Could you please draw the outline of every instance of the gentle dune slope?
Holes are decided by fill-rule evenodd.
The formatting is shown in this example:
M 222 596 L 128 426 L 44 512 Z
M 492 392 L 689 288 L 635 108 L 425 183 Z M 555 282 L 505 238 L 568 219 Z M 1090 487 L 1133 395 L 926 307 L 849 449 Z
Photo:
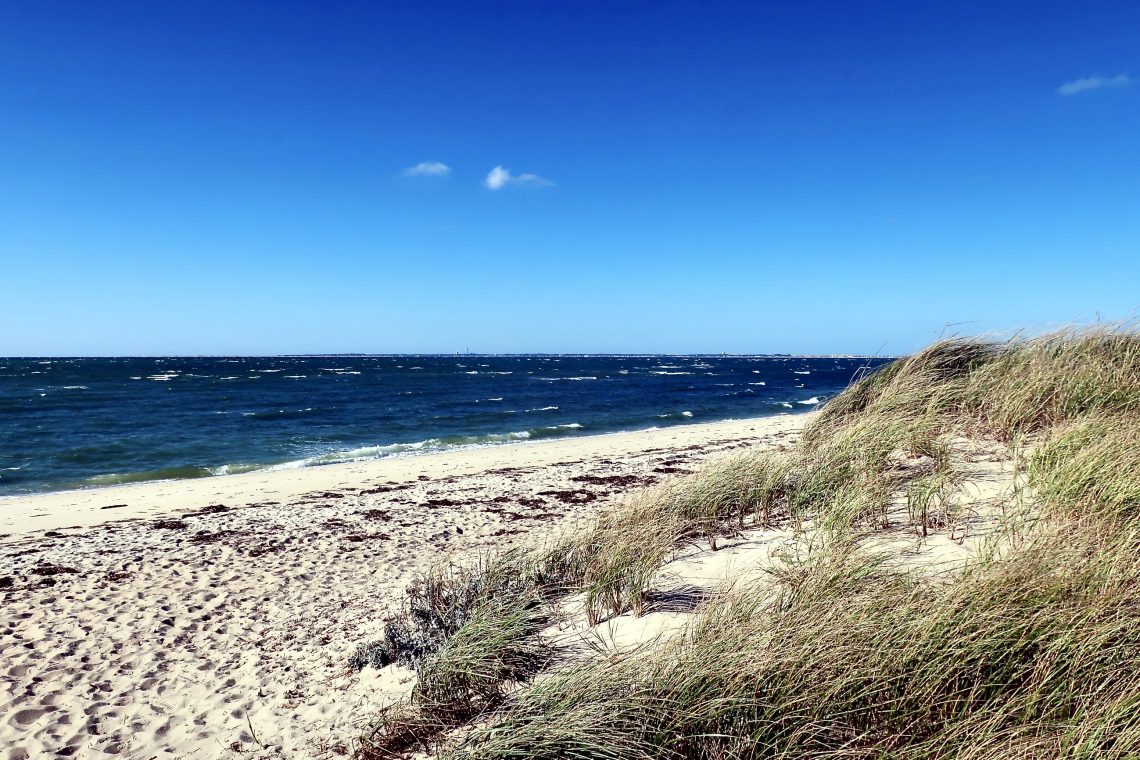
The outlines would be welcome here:
M 643 493 L 595 522 L 535 547 L 428 573 L 415 581 L 407 608 L 353 658 L 355 665 L 403 671 L 402 698 L 380 711 L 359 748 L 364 759 L 423 749 L 451 758 L 840 757 L 1133 757 L 1140 753 L 1140 544 L 1136 523 L 1140 501 L 1140 335 L 1128 329 L 1097 329 L 1004 343 L 950 340 L 871 375 L 826 406 L 791 452 L 752 451 L 719 462 L 688 478 Z

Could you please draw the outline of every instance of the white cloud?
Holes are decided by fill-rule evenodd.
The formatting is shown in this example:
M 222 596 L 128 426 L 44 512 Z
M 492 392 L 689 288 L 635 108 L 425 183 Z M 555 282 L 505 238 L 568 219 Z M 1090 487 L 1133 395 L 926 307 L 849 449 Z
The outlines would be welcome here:
M 508 185 L 518 185 L 536 187 L 543 187 L 553 185 L 552 182 L 538 175 L 530 173 L 514 175 L 507 169 L 501 166 L 495 166 L 487 175 L 484 181 L 485 186 L 492 190 L 498 190 Z
M 409 177 L 426 176 L 447 176 L 450 172 L 452 168 L 443 163 L 427 161 L 418 164 L 405 170 L 402 175 Z
M 1056 90 L 1061 96 L 1069 96 L 1091 90 L 1106 88 L 1124 87 L 1132 84 L 1129 76 L 1125 74 L 1119 74 L 1112 77 L 1104 77 L 1096 75 L 1077 79 L 1063 84 Z

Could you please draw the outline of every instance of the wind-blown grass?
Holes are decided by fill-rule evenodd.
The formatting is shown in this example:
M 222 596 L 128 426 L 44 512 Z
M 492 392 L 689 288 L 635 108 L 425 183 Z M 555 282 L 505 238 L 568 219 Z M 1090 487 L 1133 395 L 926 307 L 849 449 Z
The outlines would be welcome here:
M 1009 341 L 948 340 L 863 378 L 826 405 L 790 455 L 749 454 L 638 497 L 589 529 L 507 563 L 517 605 L 510 614 L 491 612 L 480 593 L 439 593 L 436 608 L 466 610 L 461 626 L 440 625 L 439 644 L 421 659 L 421 683 L 396 748 L 427 725 L 451 725 L 479 714 L 481 724 L 448 754 L 456 759 L 595 758 L 1119 758 L 1140 756 L 1140 431 L 1140 336 L 1128 327 L 1098 328 Z M 717 537 L 750 526 L 789 524 L 809 532 L 811 551 L 789 555 L 766 582 L 731 589 L 708 604 L 678 637 L 625 656 L 565 665 L 509 695 L 503 685 L 524 681 L 550 657 L 535 628 L 550 603 L 573 590 L 584 593 L 589 622 L 640 607 L 661 565 L 686 541 L 717 547 Z M 980 435 L 1029 442 L 1025 483 L 1036 510 L 1011 542 L 1000 534 L 955 576 L 932 578 L 905 572 L 860 548 L 860 532 L 886 526 L 889 506 L 901 499 L 921 534 L 946 526 L 959 480 L 949 442 L 954 435 Z M 501 588 L 493 578 L 474 581 L 480 589 Z
M 467 614 L 466 622 L 450 635 L 438 649 L 417 663 L 417 681 L 409 698 L 386 709 L 362 739 L 361 758 L 391 757 L 416 746 L 428 746 L 438 734 L 501 704 L 505 698 L 509 684 L 524 682 L 546 665 L 553 653 L 550 644 L 539 635 L 547 621 L 546 610 L 540 598 L 532 595 L 521 595 L 502 600 L 485 600 Z
M 1010 345 L 994 360 L 974 373 L 970 383 L 969 402 L 981 419 L 994 429 L 1009 437 L 1019 433 L 1038 431 L 1091 414 L 1140 412 L 1140 333 L 1128 329 L 1108 327 L 1081 331 L 1069 330 Z
M 859 416 L 881 415 L 896 419 L 930 418 L 944 428 L 974 431 L 982 430 L 1009 439 L 1019 434 L 1037 432 L 1090 414 L 1140 411 L 1140 334 L 1129 326 L 1106 326 L 1093 328 L 1066 330 L 1034 338 L 1004 341 L 956 340 L 942 341 L 909 358 L 898 360 L 864 379 L 827 404 L 804 438 L 808 442 L 827 437 Z
M 559 673 L 520 695 L 492 725 L 473 734 L 453 756 L 465 758 L 820 757 L 956 756 L 984 743 L 991 756 L 1055 757 L 1068 747 L 1070 756 L 1124 757 L 1140 750 L 1140 719 L 1124 712 L 1140 686 L 1140 571 L 1136 533 L 1105 544 L 1048 538 L 1039 540 L 1011 559 L 974 564 L 956 583 L 937 584 L 883 569 L 878 562 L 844 551 L 825 552 L 804 572 L 775 588 L 737 590 L 708 607 L 682 638 L 616 663 L 601 660 Z
M 522 552 L 510 551 L 496 555 L 483 556 L 474 565 L 448 565 L 434 568 L 417 576 L 407 590 L 407 598 L 403 609 L 386 623 L 383 639 L 361 645 L 350 658 L 348 664 L 351 669 L 358 670 L 369 665 L 378 668 L 395 663 L 415 668 L 438 651 L 481 610 L 485 610 L 490 601 L 507 604 L 534 596 L 537 587 L 531 576 L 531 558 Z
M 386 624 L 383 640 L 361 645 L 349 660 L 350 668 L 383 667 L 396 662 L 416 669 L 417 683 L 410 697 L 386 709 L 362 739 L 362 758 L 388 757 L 418 745 L 427 746 L 440 733 L 499 705 L 510 684 L 524 681 L 550 659 L 550 646 L 538 635 L 555 602 L 571 592 L 584 591 L 586 613 L 591 623 L 631 609 L 639 612 L 646 592 L 661 566 L 682 541 L 700 539 L 715 549 L 717 535 L 731 526 L 739 527 L 746 519 L 771 521 L 787 463 L 776 455 L 765 453 L 731 459 L 705 470 L 702 474 L 645 492 L 582 533 L 565 536 L 542 549 L 528 553 L 518 551 L 482 558 L 476 565 L 439 567 L 417 578 L 408 591 L 406 608 Z
M 585 610 L 591 623 L 630 610 L 640 612 L 648 589 L 659 570 L 683 542 L 701 541 L 716 550 L 718 535 L 737 530 L 745 524 L 770 524 L 784 504 L 784 490 L 789 463 L 785 457 L 767 451 L 735 457 L 711 464 L 700 473 L 639 494 L 623 506 L 598 520 L 590 529 L 562 539 L 539 554 L 534 564 L 585 591 Z
M 1134 520 L 1140 512 L 1140 417 L 1132 414 L 1094 417 L 1062 427 L 1032 455 L 1028 471 L 1030 483 L 1050 510 L 1065 517 L 1074 518 L 1091 515 L 1103 519 Z

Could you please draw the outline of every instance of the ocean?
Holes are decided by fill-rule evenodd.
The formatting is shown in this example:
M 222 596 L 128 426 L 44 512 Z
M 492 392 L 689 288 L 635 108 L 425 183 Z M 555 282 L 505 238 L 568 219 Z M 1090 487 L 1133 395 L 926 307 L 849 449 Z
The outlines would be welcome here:
M 271 468 L 289 468 L 534 440 L 810 411 L 847 386 L 858 374 L 889 361 L 884 359 L 759 356 L 629 356 L 533 355 L 337 356 L 291 357 L 0 359 L 0 496 L 151 480 L 203 477 Z

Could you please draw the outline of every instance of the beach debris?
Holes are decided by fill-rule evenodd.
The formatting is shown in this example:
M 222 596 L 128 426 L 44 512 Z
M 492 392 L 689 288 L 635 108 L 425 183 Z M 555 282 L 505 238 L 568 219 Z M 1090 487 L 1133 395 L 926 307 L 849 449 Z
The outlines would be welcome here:
M 80 572 L 75 568 L 48 563 L 44 563 L 31 569 L 30 572 L 32 575 L 43 576 L 53 576 L 65 574 L 72 574 Z
M 539 496 L 545 496 L 550 497 L 560 502 L 568 504 L 582 504 L 594 501 L 599 498 L 597 494 L 591 491 L 583 490 L 564 490 L 550 490 L 537 492 Z

